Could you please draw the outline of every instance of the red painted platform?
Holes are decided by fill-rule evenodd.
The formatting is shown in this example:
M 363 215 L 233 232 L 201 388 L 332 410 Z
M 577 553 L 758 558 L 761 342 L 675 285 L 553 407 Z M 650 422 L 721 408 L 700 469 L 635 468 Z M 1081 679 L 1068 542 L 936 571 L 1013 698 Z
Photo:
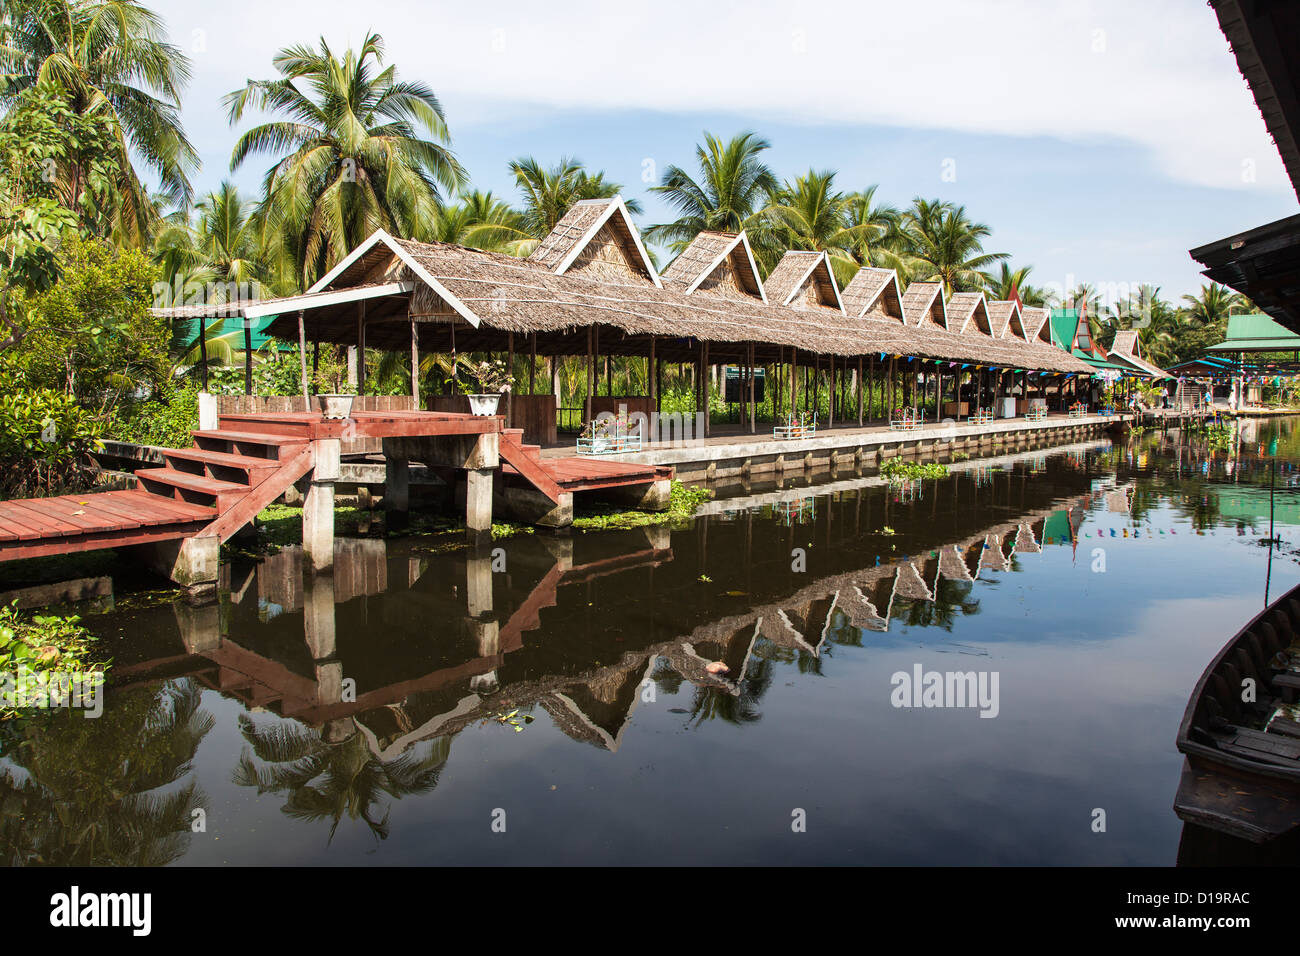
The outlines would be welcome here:
M 539 447 L 522 444 L 522 430 L 503 428 L 503 419 L 446 412 L 383 411 L 357 412 L 347 421 L 328 421 L 313 413 L 221 416 L 217 430 L 195 431 L 193 448 L 164 450 L 165 465 L 136 470 L 137 489 L 0 502 L 0 561 L 157 542 L 195 536 L 228 539 L 314 467 L 316 440 L 364 437 L 429 437 L 501 433 L 500 454 L 503 473 L 528 483 L 555 502 L 562 493 L 647 483 L 669 475 L 668 469 L 583 458 L 541 459 Z

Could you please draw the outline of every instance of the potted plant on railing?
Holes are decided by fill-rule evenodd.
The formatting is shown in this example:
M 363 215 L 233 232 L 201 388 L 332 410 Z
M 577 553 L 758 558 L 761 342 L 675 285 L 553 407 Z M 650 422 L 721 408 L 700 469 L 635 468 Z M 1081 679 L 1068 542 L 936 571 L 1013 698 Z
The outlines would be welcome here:
M 501 395 L 510 391 L 512 377 L 504 362 L 498 359 L 476 363 L 471 372 L 479 384 L 480 392 L 468 394 L 471 412 L 477 416 L 491 416 L 496 414 Z
M 353 405 L 356 397 L 354 393 L 343 391 L 328 393 L 317 393 L 314 398 L 324 420 L 345 420 L 350 418 Z

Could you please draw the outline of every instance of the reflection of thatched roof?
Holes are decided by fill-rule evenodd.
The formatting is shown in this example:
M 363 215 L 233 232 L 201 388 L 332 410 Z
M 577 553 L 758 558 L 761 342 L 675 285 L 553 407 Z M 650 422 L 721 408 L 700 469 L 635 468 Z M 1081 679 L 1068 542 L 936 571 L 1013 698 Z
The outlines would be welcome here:
M 910 561 L 904 561 L 898 566 L 894 589 L 896 595 L 909 600 L 932 601 L 936 598 L 934 593 L 926 583 L 916 566 Z

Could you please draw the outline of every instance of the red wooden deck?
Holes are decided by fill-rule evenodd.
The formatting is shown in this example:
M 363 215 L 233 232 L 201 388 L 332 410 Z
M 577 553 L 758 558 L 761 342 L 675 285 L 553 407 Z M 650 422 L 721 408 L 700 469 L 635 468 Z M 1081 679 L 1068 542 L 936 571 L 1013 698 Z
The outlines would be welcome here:
M 119 547 L 197 536 L 213 536 L 224 542 L 313 468 L 315 459 L 314 440 L 359 437 L 427 437 L 499 433 L 503 472 L 532 485 L 555 502 L 561 493 L 646 483 L 669 475 L 667 469 L 586 458 L 541 459 L 539 447 L 522 444 L 522 429 L 503 429 L 501 417 L 481 417 L 449 412 L 380 411 L 356 413 L 347 421 L 325 421 L 312 412 L 265 415 L 222 415 L 217 430 L 195 431 L 193 448 L 164 450 L 165 465 L 136 470 L 136 489 L 0 502 L 0 562 L 61 553 Z

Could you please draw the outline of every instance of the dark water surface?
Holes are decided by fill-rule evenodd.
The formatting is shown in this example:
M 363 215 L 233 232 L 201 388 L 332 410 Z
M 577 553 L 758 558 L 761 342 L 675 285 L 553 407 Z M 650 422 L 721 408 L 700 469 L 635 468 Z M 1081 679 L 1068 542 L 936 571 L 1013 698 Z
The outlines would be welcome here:
M 957 465 L 952 477 L 897 489 L 859 478 L 715 501 L 682 527 L 513 537 L 480 558 L 418 538 L 341 540 L 333 576 L 304 576 L 298 549 L 232 564 L 220 605 L 124 608 L 85 619 L 116 659 L 105 716 L 28 725 L 0 763 L 3 849 L 8 862 L 247 864 L 607 863 L 1174 864 L 1182 828 L 1171 808 L 1182 762 L 1173 741 L 1191 687 L 1214 653 L 1263 602 L 1299 581 L 1298 433 L 1288 421 L 1249 423 L 1231 451 L 1160 435 Z M 970 707 L 894 707 L 892 675 L 925 671 L 997 674 L 997 717 Z M 1268 549 L 1270 466 L 1276 464 L 1278 549 Z M 207 831 L 191 832 L 197 808 Z

